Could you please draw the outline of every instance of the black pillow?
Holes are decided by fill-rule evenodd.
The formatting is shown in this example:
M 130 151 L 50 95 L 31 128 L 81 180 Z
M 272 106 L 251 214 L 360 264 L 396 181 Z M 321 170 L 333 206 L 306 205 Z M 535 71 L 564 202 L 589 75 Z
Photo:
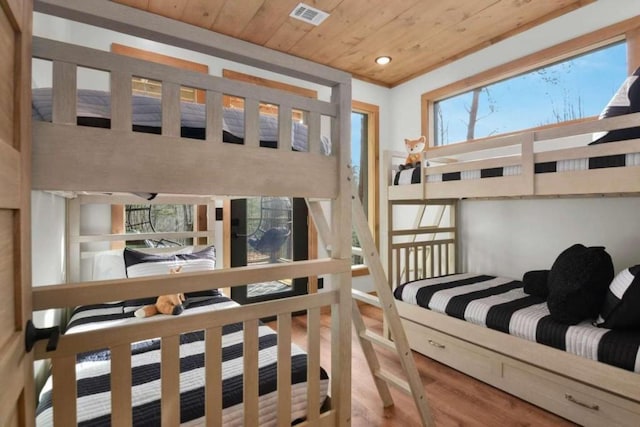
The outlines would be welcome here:
M 637 78 L 640 76 L 640 67 L 630 76 L 629 76 L 614 95 L 600 115 L 600 119 L 633 113 L 640 112 L 640 79 Z M 609 131 L 605 135 L 594 141 L 589 145 L 623 140 L 640 138 L 640 127 L 632 127 L 634 128 L 620 129 Z
M 621 271 L 610 284 L 602 307 L 596 325 L 604 328 L 613 329 L 640 329 L 640 265 L 635 266 Z
M 151 254 L 134 250 L 126 247 L 123 252 L 126 272 L 128 278 L 168 274 L 171 268 L 182 266 L 181 272 L 190 272 L 212 270 L 215 268 L 216 253 L 214 246 L 210 246 L 200 251 L 192 253 Z M 158 296 L 150 297 L 124 301 L 125 311 L 129 311 L 145 305 L 154 304 Z M 189 292 L 184 293 L 186 299 L 190 298 L 212 297 L 220 295 L 218 289 L 209 289 L 209 290 Z
M 525 273 L 522 280 L 524 285 L 523 288 L 524 292 L 530 295 L 537 296 L 542 298 L 547 299 L 549 291 L 547 283 L 550 270 L 536 270 L 532 271 L 529 271 Z
M 564 251 L 558 256 L 553 265 L 549 274 L 548 281 L 549 294 L 547 303 L 552 319 L 562 323 L 572 325 L 588 319 L 595 319 L 598 315 L 610 283 L 614 276 L 613 264 L 611 258 L 603 247 L 586 247 L 581 244 L 575 244 Z

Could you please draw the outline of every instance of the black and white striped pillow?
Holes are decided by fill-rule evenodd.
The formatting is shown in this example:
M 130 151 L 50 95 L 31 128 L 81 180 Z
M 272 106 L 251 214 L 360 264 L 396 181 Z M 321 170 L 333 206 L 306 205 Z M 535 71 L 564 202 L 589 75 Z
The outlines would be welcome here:
M 613 280 L 609 288 L 602 308 L 599 316 L 596 322 L 597 326 L 610 329 L 627 329 L 640 328 L 640 293 L 640 265 L 636 265 L 620 272 Z
M 601 113 L 599 119 L 607 118 L 632 113 L 640 112 L 640 81 L 638 78 L 640 75 L 640 67 L 632 75 L 627 78 L 617 91 Z M 589 145 L 630 139 L 640 138 L 640 126 L 631 128 L 614 130 L 601 134 L 594 135 L 596 139 Z

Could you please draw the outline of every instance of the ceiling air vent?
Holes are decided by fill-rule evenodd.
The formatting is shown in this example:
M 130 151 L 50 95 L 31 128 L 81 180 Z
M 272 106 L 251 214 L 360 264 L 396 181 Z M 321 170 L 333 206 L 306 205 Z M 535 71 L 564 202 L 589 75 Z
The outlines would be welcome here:
M 330 14 L 312 7 L 307 5 L 303 3 L 299 3 L 289 15 L 294 18 L 316 26 L 323 22 Z

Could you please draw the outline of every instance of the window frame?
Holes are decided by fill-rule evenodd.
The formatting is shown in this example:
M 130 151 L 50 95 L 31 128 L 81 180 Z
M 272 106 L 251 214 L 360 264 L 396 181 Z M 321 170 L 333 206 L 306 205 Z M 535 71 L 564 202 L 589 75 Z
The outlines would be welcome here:
M 367 220 L 375 243 L 379 249 L 379 184 L 378 180 L 379 162 L 379 155 L 378 151 L 379 139 L 379 105 L 352 100 L 352 112 L 366 114 L 368 118 L 367 123 L 368 144 L 367 155 L 368 170 L 367 179 L 368 204 L 367 208 L 368 216 Z M 352 266 L 352 277 L 368 275 L 369 271 L 366 265 L 362 264 Z
M 518 75 L 591 51 L 616 42 L 627 41 L 627 66 L 628 74 L 633 73 L 640 64 L 640 17 L 635 17 L 624 21 L 567 41 L 490 69 L 464 79 L 425 93 L 421 94 L 421 131 L 427 138 L 427 147 L 434 147 L 434 103 L 441 100 Z M 553 127 L 562 126 L 569 122 L 554 124 L 511 132 L 500 136 L 531 130 Z M 452 144 L 467 143 L 487 138 L 479 138 L 468 141 L 457 142 Z M 595 116 L 577 120 L 581 121 L 596 120 Z

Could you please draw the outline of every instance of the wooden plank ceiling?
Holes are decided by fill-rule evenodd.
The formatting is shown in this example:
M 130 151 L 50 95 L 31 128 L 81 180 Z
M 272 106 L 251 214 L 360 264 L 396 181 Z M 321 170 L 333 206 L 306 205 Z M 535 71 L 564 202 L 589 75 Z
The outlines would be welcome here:
M 288 17 L 300 0 L 113 0 L 120 3 L 182 21 L 346 71 L 361 79 L 391 87 L 546 21 L 591 3 L 596 0 L 308 0 L 304 3 L 331 14 L 319 27 Z M 392 62 L 385 66 L 377 65 L 373 59 L 383 55 L 392 56 Z

